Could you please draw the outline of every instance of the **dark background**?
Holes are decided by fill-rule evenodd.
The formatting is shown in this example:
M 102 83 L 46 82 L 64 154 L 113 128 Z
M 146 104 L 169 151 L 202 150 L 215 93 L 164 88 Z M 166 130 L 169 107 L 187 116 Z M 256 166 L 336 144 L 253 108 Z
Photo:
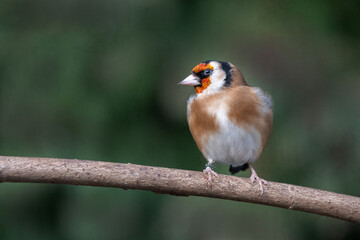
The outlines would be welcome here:
M 186 119 L 186 101 L 195 89 L 177 85 L 198 62 L 210 59 L 230 61 L 239 67 L 250 85 L 259 86 L 272 95 L 275 107 L 274 127 L 269 143 L 255 167 L 259 175 L 265 179 L 327 190 L 360 197 L 360 111 L 360 26 L 359 1 L 170 1 L 161 0 L 107 1 L 64 0 L 60 1 L 37 1 L 1 0 L 0 6 L 0 155 L 72 158 L 121 162 L 202 171 L 205 163 L 188 130 Z M 93 187 L 2 183 L 0 187 L 0 239 L 208 239 L 360 239 L 359 226 L 336 219 L 259 205 L 194 197 L 178 197 L 155 194 L 150 192 Z M 228 166 L 216 165 L 216 172 L 228 174 Z M 245 171 L 237 175 L 248 178 L 251 172 Z

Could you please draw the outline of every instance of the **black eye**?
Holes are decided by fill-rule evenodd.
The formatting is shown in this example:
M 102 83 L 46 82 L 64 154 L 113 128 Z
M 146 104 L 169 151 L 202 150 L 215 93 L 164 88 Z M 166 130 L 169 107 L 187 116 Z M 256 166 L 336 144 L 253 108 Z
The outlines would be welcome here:
M 212 70 L 210 69 L 205 69 L 203 72 L 203 73 L 205 76 L 209 76 L 211 74 Z

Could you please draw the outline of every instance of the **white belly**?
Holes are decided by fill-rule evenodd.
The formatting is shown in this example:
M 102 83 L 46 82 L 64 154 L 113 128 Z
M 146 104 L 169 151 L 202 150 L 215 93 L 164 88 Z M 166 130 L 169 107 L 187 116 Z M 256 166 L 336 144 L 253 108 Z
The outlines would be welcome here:
M 249 162 L 252 163 L 258 158 L 261 152 L 261 134 L 253 127 L 249 126 L 245 128 L 240 127 L 231 122 L 227 117 L 227 112 L 225 108 L 218 108 L 211 112 L 216 115 L 216 118 L 220 127 L 220 131 L 216 134 L 213 135 L 204 142 L 203 147 L 204 145 L 203 153 L 208 160 L 211 159 L 217 162 L 221 162 L 226 164 L 230 164 L 234 166 L 239 166 Z

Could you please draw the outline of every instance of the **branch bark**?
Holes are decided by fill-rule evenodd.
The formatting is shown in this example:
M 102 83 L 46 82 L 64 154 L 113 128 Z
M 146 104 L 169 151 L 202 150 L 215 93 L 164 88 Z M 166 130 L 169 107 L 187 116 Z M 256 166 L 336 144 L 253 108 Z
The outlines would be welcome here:
M 201 172 L 129 164 L 93 161 L 47 158 L 14 157 L 0 156 L 0 182 L 19 182 L 42 183 L 64 184 L 109 187 L 143 190 L 179 196 L 200 196 L 261 204 L 302 211 L 336 218 L 360 224 L 360 198 L 352 196 L 330 192 L 299 186 L 268 181 L 268 183 L 264 188 L 264 194 L 260 197 L 258 185 L 251 183 L 249 179 L 225 175 L 220 175 L 210 186 Z

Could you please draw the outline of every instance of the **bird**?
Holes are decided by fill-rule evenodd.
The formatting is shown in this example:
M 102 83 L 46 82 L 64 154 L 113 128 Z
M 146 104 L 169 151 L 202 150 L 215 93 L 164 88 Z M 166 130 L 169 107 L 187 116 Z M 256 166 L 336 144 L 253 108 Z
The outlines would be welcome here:
M 213 169 L 213 163 L 218 162 L 230 165 L 229 170 L 232 175 L 250 168 L 251 172 L 250 179 L 253 185 L 257 180 L 259 186 L 261 196 L 264 192 L 263 185 L 267 185 L 267 181 L 259 177 L 254 169 L 253 164 L 260 156 L 263 150 L 266 145 L 272 129 L 273 117 L 273 105 L 271 97 L 258 87 L 251 87 L 245 80 L 242 73 L 236 66 L 229 62 L 212 60 L 208 60 L 200 63 L 193 68 L 190 75 L 180 82 L 179 85 L 189 85 L 194 87 L 196 93 L 189 98 L 187 104 L 187 119 L 190 131 L 197 146 L 207 161 L 205 168 L 203 172 L 207 180 L 212 183 L 214 178 L 219 178 L 219 176 Z

